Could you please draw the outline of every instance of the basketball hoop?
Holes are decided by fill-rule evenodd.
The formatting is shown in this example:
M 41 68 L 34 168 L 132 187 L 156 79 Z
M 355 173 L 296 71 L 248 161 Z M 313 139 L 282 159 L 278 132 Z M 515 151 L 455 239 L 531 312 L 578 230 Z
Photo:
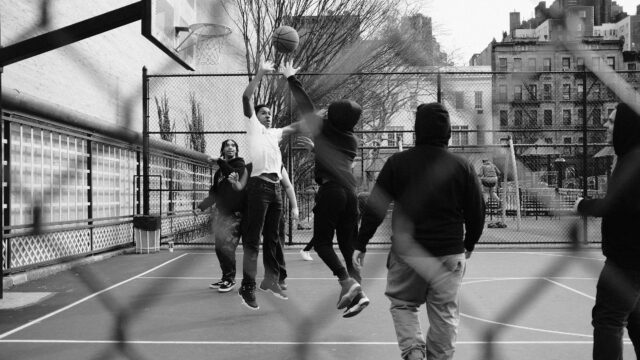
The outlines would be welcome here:
M 189 33 L 180 43 L 175 49 L 178 53 L 188 48 L 195 47 L 195 59 L 197 64 L 202 65 L 215 65 L 219 63 L 220 57 L 220 52 L 228 35 L 232 32 L 228 26 L 212 23 L 198 23 L 185 27 L 175 27 L 177 37 L 180 32 L 188 31 Z

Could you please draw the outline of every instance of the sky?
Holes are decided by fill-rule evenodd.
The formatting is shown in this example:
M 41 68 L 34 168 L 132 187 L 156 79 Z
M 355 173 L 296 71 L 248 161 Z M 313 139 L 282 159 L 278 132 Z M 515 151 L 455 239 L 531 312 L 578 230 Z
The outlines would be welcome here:
M 509 13 L 513 11 L 520 12 L 520 20 L 526 20 L 533 17 L 535 7 L 541 0 L 421 0 L 420 13 L 432 18 L 434 35 L 445 52 L 453 55 L 453 60 L 456 65 L 467 65 L 469 60 L 474 53 L 478 53 L 485 49 L 494 37 L 499 42 L 502 38 L 502 31 L 509 31 Z M 640 4 L 640 0 L 615 0 L 630 15 L 635 15 L 637 5 Z M 547 8 L 552 4 L 554 0 L 546 0 Z

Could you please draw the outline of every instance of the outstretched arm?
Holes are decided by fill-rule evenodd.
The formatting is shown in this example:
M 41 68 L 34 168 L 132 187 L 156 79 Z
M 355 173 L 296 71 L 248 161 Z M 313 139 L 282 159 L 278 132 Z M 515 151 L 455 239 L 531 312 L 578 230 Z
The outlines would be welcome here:
M 250 82 L 245 90 L 243 94 L 243 106 L 244 114 L 247 118 L 251 118 L 254 114 L 253 105 L 253 95 L 264 74 L 269 71 L 274 71 L 274 66 L 272 62 L 267 60 L 268 61 L 261 61 L 257 72 L 254 78 Z
M 292 218 L 297 221 L 299 217 L 299 211 L 294 189 L 289 178 L 288 173 L 283 166 L 281 172 L 282 178 L 281 182 L 285 190 L 287 196 L 291 204 L 292 212 Z

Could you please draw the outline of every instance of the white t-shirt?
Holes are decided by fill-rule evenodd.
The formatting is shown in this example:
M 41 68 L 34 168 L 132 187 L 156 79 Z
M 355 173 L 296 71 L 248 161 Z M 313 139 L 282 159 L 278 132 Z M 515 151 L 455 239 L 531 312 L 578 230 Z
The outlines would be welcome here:
M 246 122 L 247 126 L 248 155 L 248 161 L 252 163 L 253 167 L 251 176 L 258 176 L 263 173 L 276 173 L 281 180 L 282 158 L 279 143 L 281 141 L 283 134 L 282 128 L 267 128 L 261 124 L 254 113 L 250 119 Z

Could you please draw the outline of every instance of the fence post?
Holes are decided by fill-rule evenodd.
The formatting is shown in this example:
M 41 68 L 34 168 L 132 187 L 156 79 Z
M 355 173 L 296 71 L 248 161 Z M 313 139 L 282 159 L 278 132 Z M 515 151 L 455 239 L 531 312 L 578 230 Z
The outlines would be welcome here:
M 143 116 L 143 189 L 143 215 L 149 215 L 149 201 L 150 203 L 149 194 L 149 125 L 148 98 L 148 84 L 147 69 L 145 65 L 142 70 L 143 83 L 142 90 Z
M 437 102 L 440 103 L 441 103 L 441 75 L 440 70 L 438 70 L 437 77 Z
M 583 191 L 582 195 L 585 199 L 588 195 L 588 175 L 587 168 L 588 162 L 587 155 L 588 157 L 587 148 L 587 137 L 588 133 L 587 126 L 587 71 L 585 66 L 582 73 L 583 81 L 583 118 L 582 129 L 583 135 L 582 150 L 583 183 Z M 582 219 L 583 226 L 584 242 L 588 242 L 588 224 L 586 216 L 583 216 Z

